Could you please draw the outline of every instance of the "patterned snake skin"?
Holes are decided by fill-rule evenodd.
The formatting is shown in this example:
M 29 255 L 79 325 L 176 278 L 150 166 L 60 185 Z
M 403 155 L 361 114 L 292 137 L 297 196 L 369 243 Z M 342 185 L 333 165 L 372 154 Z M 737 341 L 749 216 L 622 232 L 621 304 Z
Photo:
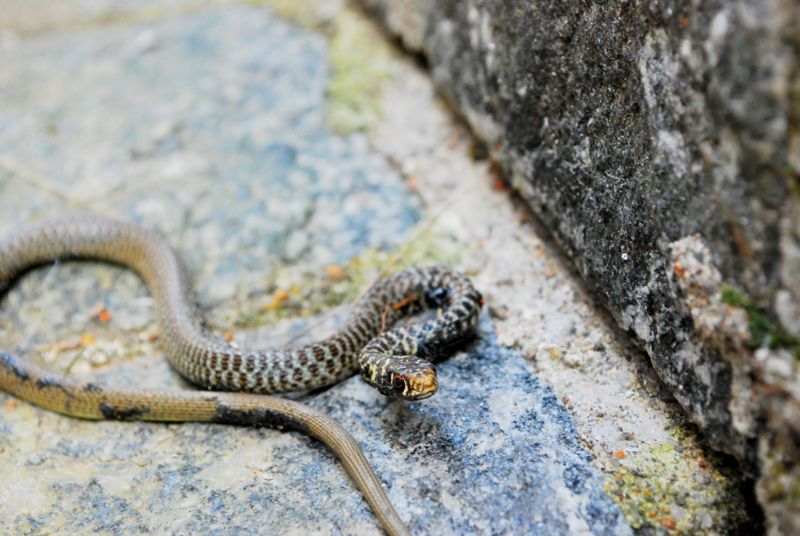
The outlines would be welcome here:
M 190 380 L 209 389 L 238 391 L 230 393 L 184 390 L 173 391 L 115 390 L 52 373 L 0 350 L 0 389 L 45 409 L 80 418 L 177 422 L 205 422 L 293 429 L 318 439 L 335 453 L 389 536 L 410 535 L 354 438 L 341 425 L 323 413 L 301 403 L 264 394 L 331 385 L 359 369 L 366 380 L 383 393 L 414 400 L 430 397 L 437 389 L 436 372 L 430 362 L 471 333 L 481 308 L 481 297 L 464 275 L 442 268 L 404 270 L 373 285 L 355 305 L 349 321 L 335 335 L 316 343 L 293 349 L 239 350 L 205 330 L 186 272 L 174 251 L 159 235 L 130 224 L 95 217 L 47 222 L 26 226 L 0 241 L 0 295 L 19 274 L 33 266 L 65 258 L 93 258 L 130 266 L 142 276 L 154 296 L 164 347 L 173 367 Z M 427 308 L 437 309 L 437 317 L 408 327 L 389 328 L 399 319 Z
M 165 351 L 173 367 L 193 383 L 214 390 L 242 391 L 262 394 L 286 392 L 332 385 L 360 369 L 365 380 L 383 393 L 413 400 L 428 397 L 437 390 L 436 374 L 430 362 L 471 333 L 481 308 L 481 297 L 466 277 L 454 271 L 438 267 L 405 270 L 378 282 L 355 304 L 349 322 L 334 335 L 316 343 L 296 348 L 255 350 L 241 350 L 205 330 L 186 271 L 172 248 L 157 234 L 132 224 L 93 217 L 44 222 L 24 227 L 0 242 L 0 292 L 17 274 L 32 266 L 64 258 L 95 258 L 131 267 L 141 275 L 153 294 Z M 399 319 L 427 308 L 439 309 L 438 317 L 411 326 L 386 330 Z

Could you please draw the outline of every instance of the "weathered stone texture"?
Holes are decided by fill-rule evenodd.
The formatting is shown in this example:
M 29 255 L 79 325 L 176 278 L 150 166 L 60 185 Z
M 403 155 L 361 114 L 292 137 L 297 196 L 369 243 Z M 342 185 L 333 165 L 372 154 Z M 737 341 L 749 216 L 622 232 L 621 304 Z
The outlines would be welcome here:
M 84 24 L 81 13 L 95 3 L 77 4 L 76 24 L 0 44 L 0 236 L 20 223 L 77 212 L 103 213 L 159 230 L 186 260 L 212 327 L 242 347 L 270 347 L 325 336 L 345 319 L 346 306 L 323 316 L 314 313 L 350 294 L 359 295 L 393 250 L 402 246 L 403 262 L 418 263 L 412 252 L 428 241 L 439 263 L 466 246 L 411 234 L 424 208 L 386 158 L 370 147 L 364 134 L 336 135 L 325 122 L 331 45 L 324 37 L 282 21 L 266 9 L 234 4 L 216 7 L 169 3 L 170 12 L 109 12 Z M 205 424 L 86 422 L 41 410 L 0 392 L 0 534 L 379 534 L 374 516 L 334 459 L 320 444 L 299 434 Z M 423 404 L 408 404 L 382 396 L 356 376 L 306 400 L 351 430 L 413 534 L 513 533 L 518 534 L 631 534 L 626 517 L 605 492 L 605 476 L 593 463 L 566 408 L 536 376 L 522 353 L 499 346 L 490 319 L 483 317 L 479 340 L 439 367 L 440 393 Z M 171 389 L 185 387 L 160 353 L 152 299 L 135 274 L 117 267 L 57 262 L 28 274 L 3 297 L 0 312 L 0 347 L 56 371 L 112 388 Z M 680 521 L 702 528 L 733 502 L 729 491 L 708 477 L 709 483 L 681 482 L 680 494 L 705 490 L 727 506 L 695 508 Z M 434 154 L 435 142 L 415 136 L 416 150 Z M 593 331 L 590 336 L 610 341 L 610 335 Z
M 720 2 L 652 1 L 585 2 L 362 0 L 409 49 L 425 55 L 437 85 L 487 145 L 513 185 L 554 234 L 589 285 L 618 321 L 648 352 L 662 379 L 716 446 L 737 456 L 748 470 L 769 465 L 778 457 L 781 475 L 794 470 L 798 440 L 797 395 L 797 363 L 791 343 L 758 353 L 746 328 L 734 344 L 735 333 L 710 337 L 700 332 L 721 322 L 718 313 L 731 305 L 720 301 L 725 284 L 739 290 L 752 311 L 764 312 L 772 327 L 797 336 L 800 189 L 797 96 L 800 2 L 785 0 Z M 800 518 L 792 490 L 800 489 L 794 477 L 760 495 L 771 527 L 789 527 Z M 711 279 L 687 280 L 679 252 L 704 252 L 694 275 L 712 274 Z M 768 372 L 769 364 L 787 361 L 779 378 Z M 715 283 L 693 299 L 692 287 Z M 711 306 L 710 311 L 692 309 L 699 303 Z

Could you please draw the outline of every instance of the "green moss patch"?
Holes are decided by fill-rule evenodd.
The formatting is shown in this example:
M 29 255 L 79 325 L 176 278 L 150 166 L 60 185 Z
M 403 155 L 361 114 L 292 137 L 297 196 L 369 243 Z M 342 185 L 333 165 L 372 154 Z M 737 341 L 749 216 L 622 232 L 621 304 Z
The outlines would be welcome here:
M 735 289 L 729 286 L 722 286 L 721 295 L 722 302 L 728 305 L 744 309 L 748 315 L 750 336 L 749 346 L 754 349 L 766 346 L 772 349 L 782 348 L 791 350 L 799 360 L 800 358 L 800 338 L 786 331 L 770 320 L 763 310 L 745 297 Z

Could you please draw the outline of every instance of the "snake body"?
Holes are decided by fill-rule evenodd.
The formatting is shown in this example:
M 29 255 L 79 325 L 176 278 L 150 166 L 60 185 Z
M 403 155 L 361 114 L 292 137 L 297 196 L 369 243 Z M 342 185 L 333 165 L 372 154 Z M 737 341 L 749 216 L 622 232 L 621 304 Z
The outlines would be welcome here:
M 433 395 L 438 387 L 433 362 L 472 332 L 481 308 L 481 298 L 465 275 L 440 267 L 403 270 L 374 284 L 354 305 L 352 314 L 342 329 L 326 339 L 301 347 L 242 351 L 206 330 L 186 270 L 177 254 L 160 235 L 130 223 L 91 217 L 41 222 L 25 226 L 0 240 L 0 293 L 29 268 L 59 259 L 97 259 L 130 267 L 142 276 L 154 298 L 162 343 L 172 366 L 193 383 L 213 391 L 238 391 L 234 393 L 194 391 L 114 391 L 53 374 L 0 350 L 0 389 L 38 406 L 70 416 L 91 419 L 216 422 L 293 429 L 319 439 L 335 453 L 389 534 L 408 533 L 353 437 L 334 420 L 303 404 L 282 398 L 262 395 L 331 385 L 360 370 L 365 380 L 383 393 L 415 401 Z M 410 326 L 390 328 L 401 318 L 428 308 L 438 309 L 437 317 Z

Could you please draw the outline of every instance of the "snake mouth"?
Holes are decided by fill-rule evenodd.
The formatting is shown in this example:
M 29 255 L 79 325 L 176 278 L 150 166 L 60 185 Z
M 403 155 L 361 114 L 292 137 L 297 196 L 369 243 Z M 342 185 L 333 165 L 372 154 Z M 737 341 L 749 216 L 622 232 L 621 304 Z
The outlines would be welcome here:
M 410 374 L 405 377 L 405 388 L 401 396 L 406 400 L 415 401 L 425 399 L 434 395 L 438 389 L 438 383 L 435 369 L 428 369 L 421 372 Z

